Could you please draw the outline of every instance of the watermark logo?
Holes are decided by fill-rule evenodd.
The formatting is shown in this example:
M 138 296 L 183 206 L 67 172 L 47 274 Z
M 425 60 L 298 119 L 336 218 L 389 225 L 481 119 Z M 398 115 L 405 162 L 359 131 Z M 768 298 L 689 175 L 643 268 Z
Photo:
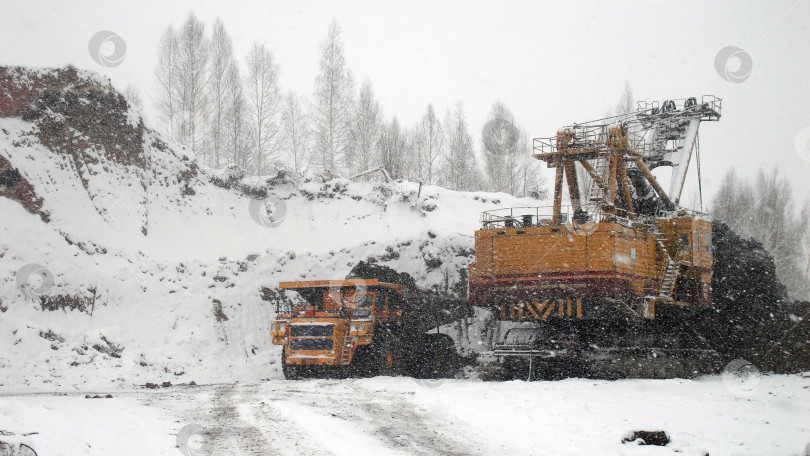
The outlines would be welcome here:
M 351 278 L 349 274 L 343 275 L 338 274 L 329 278 L 330 282 L 335 282 L 335 285 L 328 288 L 327 295 L 330 300 L 335 303 L 339 303 L 342 307 L 354 309 L 354 315 L 358 317 L 367 318 L 375 310 L 371 307 L 374 303 L 372 297 L 368 294 L 368 290 L 364 282 L 350 282 Z
M 54 278 L 52 273 L 48 269 L 41 265 L 33 263 L 24 265 L 17 273 L 16 278 L 16 285 L 26 297 L 33 298 L 49 293 L 54 284 Z
M 796 150 L 800 157 L 806 161 L 810 162 L 810 125 L 800 130 L 796 136 L 794 144 Z
M 569 232 L 569 241 L 572 241 L 571 235 L 578 236 L 587 236 L 595 232 L 599 229 L 600 225 L 598 221 L 593 220 L 593 216 L 583 213 L 583 215 L 575 214 L 573 221 L 564 222 L 563 225 Z
M 93 35 L 88 44 L 88 50 L 91 57 L 96 63 L 105 67 L 115 67 L 119 65 L 123 62 L 127 48 L 126 44 L 122 37 L 115 33 L 107 30 L 102 30 Z
M 115 381 L 121 379 L 125 379 L 132 370 L 136 363 L 139 361 L 134 353 L 128 350 L 124 350 L 120 358 L 111 358 L 109 362 L 101 364 L 98 367 L 100 373 L 102 377 L 109 381 Z
M 287 213 L 287 206 L 285 201 L 277 197 L 272 196 L 262 200 L 252 199 L 249 204 L 249 212 L 252 219 L 261 226 L 273 228 L 280 226 L 285 220 Z
M 728 82 L 737 83 L 741 83 L 748 79 L 751 73 L 753 65 L 753 61 L 751 57 L 747 52 L 740 48 L 735 46 L 729 46 L 720 50 L 715 57 L 715 68 L 719 76 Z M 735 67 L 735 62 L 739 62 L 739 66 Z
M 751 363 L 743 359 L 735 359 L 726 365 L 722 374 L 723 382 L 727 390 L 737 397 L 747 397 L 753 395 L 759 387 L 761 374 L 758 369 Z
M 520 138 L 520 133 L 518 128 L 510 121 L 502 118 L 494 118 L 486 123 L 482 130 L 482 140 L 486 149 L 496 155 L 507 155 L 515 151 L 515 147 Z
M 210 445 L 206 440 L 204 433 L 204 429 L 198 425 L 194 424 L 190 424 L 185 426 L 178 431 L 176 442 L 179 450 L 184 456 L 203 456 L 210 455 Z
M 441 378 L 414 378 L 415 383 L 422 387 L 432 389 L 440 387 L 444 382 L 445 379 Z

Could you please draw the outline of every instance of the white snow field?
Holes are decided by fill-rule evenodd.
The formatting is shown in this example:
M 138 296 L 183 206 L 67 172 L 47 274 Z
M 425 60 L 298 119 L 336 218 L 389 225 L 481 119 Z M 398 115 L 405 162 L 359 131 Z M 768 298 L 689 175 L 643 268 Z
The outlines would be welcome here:
M 717 376 L 694 380 L 631 380 L 615 381 L 569 380 L 553 382 L 480 382 L 458 379 L 429 384 L 408 378 L 381 377 L 359 380 L 273 381 L 171 388 L 154 391 L 135 390 L 113 391 L 111 399 L 86 399 L 82 393 L 0 395 L 0 428 L 24 432 L 39 431 L 33 438 L 40 454 L 58 456 L 117 455 L 435 455 L 802 455 L 810 440 L 810 376 L 764 376 L 748 397 L 736 397 Z M 629 431 L 664 430 L 672 441 L 665 447 L 620 442 Z
M 545 205 L 549 202 L 500 194 L 456 192 L 409 182 L 351 182 L 345 179 L 249 177 L 197 167 L 193 154 L 144 126 L 137 111 L 123 112 L 89 112 L 90 118 L 125 118 L 120 128 L 140 143 L 131 162 L 114 157 L 119 144 L 132 144 L 114 136 L 99 141 L 74 128 L 76 120 L 45 109 L 39 121 L 0 115 L 0 168 L 15 168 L 31 190 L 22 197 L 0 193 L 0 429 L 19 433 L 37 431 L 34 440 L 41 455 L 414 454 L 702 454 L 799 455 L 810 441 L 810 377 L 765 375 L 752 395 L 740 399 L 717 376 L 694 380 L 659 380 L 527 382 L 484 382 L 458 379 L 434 383 L 405 378 L 281 381 L 280 348 L 270 344 L 269 325 L 276 313 L 271 303 L 261 300 L 262 287 L 274 288 L 283 280 L 341 278 L 360 260 L 371 260 L 412 275 L 420 287 L 463 295 L 466 265 L 473 260 L 473 237 L 481 211 L 503 207 Z M 256 220 L 250 209 L 258 193 L 284 200 L 287 215 L 274 227 Z M 43 119 L 65 127 L 64 136 L 93 144 L 79 149 L 55 149 L 42 144 Z M 665 430 L 673 440 L 666 448 L 621 443 L 622 436 L 632 430 Z M 14 69 L 14 80 L 26 88 L 53 71 Z M 113 93 L 110 83 L 91 73 L 78 72 L 78 83 L 89 81 L 97 93 Z M 473 325 L 458 342 L 468 349 L 480 349 L 482 325 Z M 147 390 L 140 387 L 146 383 L 200 384 Z M 89 393 L 111 392 L 113 398 L 85 399 Z

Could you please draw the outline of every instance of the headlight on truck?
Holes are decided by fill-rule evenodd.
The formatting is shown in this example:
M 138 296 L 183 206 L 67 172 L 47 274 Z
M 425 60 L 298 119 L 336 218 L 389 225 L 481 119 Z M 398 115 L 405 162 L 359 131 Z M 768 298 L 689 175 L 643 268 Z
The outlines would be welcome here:
M 364 322 L 352 322 L 350 325 L 350 332 L 353 333 L 360 333 L 365 331 L 366 327 L 366 323 Z
M 272 336 L 281 337 L 286 335 L 286 323 L 282 322 L 275 322 L 271 323 L 271 334 Z

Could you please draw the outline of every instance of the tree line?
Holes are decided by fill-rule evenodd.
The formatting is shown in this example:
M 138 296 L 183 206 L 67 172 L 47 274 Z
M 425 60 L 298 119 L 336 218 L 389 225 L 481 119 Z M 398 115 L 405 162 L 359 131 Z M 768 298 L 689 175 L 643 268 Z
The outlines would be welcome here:
M 235 56 L 232 40 L 220 18 L 215 19 L 209 34 L 203 22 L 191 13 L 179 29 L 169 26 L 161 36 L 156 67 L 154 103 L 162 130 L 174 140 L 191 149 L 204 164 L 213 168 L 236 166 L 251 174 L 262 175 L 278 170 L 334 176 L 351 177 L 371 169 L 382 168 L 394 179 L 407 179 L 463 191 L 500 191 L 519 196 L 543 195 L 546 187 L 537 161 L 531 158 L 531 143 L 524 129 L 517 124 L 510 110 L 500 100 L 494 103 L 482 131 L 480 144 L 476 145 L 461 101 L 449 109 L 441 119 L 430 102 L 424 113 L 413 125 L 403 125 L 395 114 L 387 119 L 368 78 L 357 85 L 345 58 L 345 46 L 339 25 L 333 19 L 320 46 L 320 63 L 311 94 L 303 96 L 279 87 L 279 65 L 270 47 L 262 42 L 254 42 L 243 60 Z M 371 173 L 361 179 L 377 178 Z
M 753 181 L 746 180 L 738 176 L 733 167 L 726 174 L 721 182 L 721 186 L 712 203 L 712 216 L 726 223 L 743 238 L 752 238 L 759 242 L 773 257 L 777 275 L 788 291 L 793 299 L 810 300 L 810 200 L 805 201 L 798 211 L 793 199 L 792 187 L 786 177 L 782 176 L 776 167 L 770 171 L 760 169 Z

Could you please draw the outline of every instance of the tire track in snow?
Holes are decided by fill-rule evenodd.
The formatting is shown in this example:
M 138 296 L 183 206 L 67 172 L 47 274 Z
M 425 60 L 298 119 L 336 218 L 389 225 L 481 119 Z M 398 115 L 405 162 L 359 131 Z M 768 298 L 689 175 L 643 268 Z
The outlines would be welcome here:
M 300 433 L 296 427 L 292 426 L 279 415 L 273 413 L 268 403 L 274 401 L 275 397 L 262 397 L 258 395 L 258 385 L 224 385 L 216 388 L 212 404 L 213 408 L 211 418 L 212 455 L 272 455 L 285 454 L 320 455 L 325 454 L 309 443 L 310 437 Z
M 302 386 L 312 382 L 313 390 L 299 392 L 300 397 L 290 396 L 290 400 L 300 407 L 307 407 L 315 413 L 351 424 L 358 432 L 376 439 L 386 448 L 398 453 L 421 455 L 461 455 L 494 454 L 479 447 L 473 447 L 459 435 L 459 429 L 451 430 L 417 407 L 412 400 L 413 394 L 408 392 L 393 392 L 366 388 L 357 382 L 350 380 L 299 382 Z
M 179 418 L 180 427 L 191 423 L 199 426 L 209 455 L 345 455 L 363 454 L 426 455 L 485 455 L 502 453 L 506 448 L 491 448 L 477 441 L 474 435 L 467 434 L 443 422 L 414 402 L 414 393 L 410 391 L 392 391 L 353 380 L 309 380 L 305 381 L 272 381 L 260 383 L 202 386 L 191 388 L 180 388 L 170 393 L 141 393 L 141 401 L 167 409 Z

